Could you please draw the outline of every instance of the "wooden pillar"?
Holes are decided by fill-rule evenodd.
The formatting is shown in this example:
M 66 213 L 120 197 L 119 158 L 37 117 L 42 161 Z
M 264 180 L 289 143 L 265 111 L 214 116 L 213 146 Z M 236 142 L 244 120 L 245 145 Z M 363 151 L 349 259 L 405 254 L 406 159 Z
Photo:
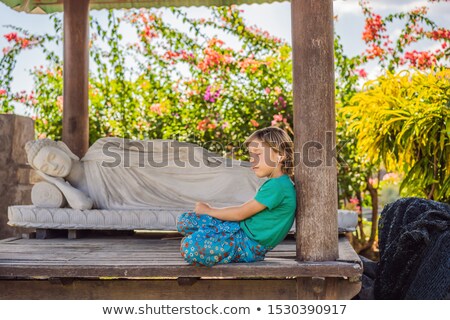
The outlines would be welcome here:
M 333 28 L 333 0 L 291 0 L 293 54 L 294 140 L 295 152 L 300 155 L 295 167 L 295 181 L 297 188 L 297 211 L 296 215 L 297 245 L 296 255 L 298 260 L 311 261 L 318 261 L 335 260 L 338 256 L 337 211 L 337 171 L 334 147 L 336 135 L 335 122 L 335 106 Z
M 63 118 L 62 139 L 74 153 L 80 157 L 84 155 L 88 148 L 89 144 L 88 91 L 89 51 L 89 0 L 64 0 L 64 42 L 63 101 L 64 105 L 63 112 Z

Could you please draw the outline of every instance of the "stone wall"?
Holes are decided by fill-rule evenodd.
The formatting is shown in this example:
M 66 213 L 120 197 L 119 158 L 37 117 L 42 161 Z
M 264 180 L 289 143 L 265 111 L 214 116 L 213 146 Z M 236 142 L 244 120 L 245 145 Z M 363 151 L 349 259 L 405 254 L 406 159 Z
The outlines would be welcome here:
M 24 146 L 27 141 L 34 139 L 34 121 L 30 118 L 16 115 L 4 114 L 0 114 L 0 239 L 15 236 L 20 234 L 22 230 L 15 229 L 7 225 L 8 218 L 7 214 L 8 206 L 19 204 L 31 204 L 31 183 L 32 169 L 27 163 L 27 159 Z

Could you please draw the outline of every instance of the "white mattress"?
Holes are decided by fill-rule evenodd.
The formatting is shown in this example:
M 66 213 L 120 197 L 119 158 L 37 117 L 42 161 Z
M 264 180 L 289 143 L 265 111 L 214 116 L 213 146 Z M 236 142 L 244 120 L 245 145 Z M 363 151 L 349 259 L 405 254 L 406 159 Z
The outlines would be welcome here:
M 188 209 L 179 208 L 151 208 L 143 210 L 80 210 L 69 208 L 43 208 L 32 206 L 10 206 L 8 209 L 8 225 L 15 227 L 46 229 L 77 229 L 100 230 L 159 230 L 176 231 L 176 218 Z M 357 215 L 355 212 L 346 210 L 338 210 L 338 224 L 340 232 L 349 231 L 354 231 L 357 223 Z M 294 223 L 289 233 L 295 233 L 295 220 Z

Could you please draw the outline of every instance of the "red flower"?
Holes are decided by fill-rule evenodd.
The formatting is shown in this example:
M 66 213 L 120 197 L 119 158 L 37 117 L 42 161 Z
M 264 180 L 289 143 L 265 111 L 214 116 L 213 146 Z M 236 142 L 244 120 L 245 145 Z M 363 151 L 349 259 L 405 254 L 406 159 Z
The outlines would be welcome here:
M 20 40 L 21 46 L 23 49 L 27 48 L 29 45 L 29 40 L 27 39 L 21 38 Z
M 208 122 L 209 124 L 209 118 L 208 120 L 207 118 L 202 120 L 198 123 L 197 128 L 197 129 L 201 131 L 205 131 L 207 128 Z
M 381 19 L 381 15 L 373 14 L 372 18 L 367 18 L 365 24 L 365 29 L 362 37 L 363 39 L 366 43 L 375 39 L 379 38 L 380 34 L 378 34 L 382 31 L 386 31 L 386 29 L 383 25 L 383 23 Z
M 372 59 L 376 57 L 381 57 L 385 51 L 383 49 L 376 45 L 373 45 L 372 48 L 366 50 L 366 51 L 368 54 L 367 59 Z
M 450 40 L 450 30 L 442 28 L 439 29 L 428 33 L 427 34 L 428 37 L 433 39 L 434 40 L 439 40 L 441 39 L 446 40 Z
M 259 124 L 256 120 L 252 119 L 250 120 L 251 124 L 255 127 L 258 127 L 259 125 Z
M 8 40 L 6 41 L 10 42 L 14 40 L 17 40 L 18 36 L 17 38 L 17 33 L 13 32 L 5 35 L 3 36 Z
M 437 61 L 436 57 L 431 53 L 427 51 L 417 52 L 419 51 L 414 50 L 410 52 L 406 52 L 404 58 L 407 60 L 409 60 L 411 65 L 419 68 L 422 69 L 433 66 Z

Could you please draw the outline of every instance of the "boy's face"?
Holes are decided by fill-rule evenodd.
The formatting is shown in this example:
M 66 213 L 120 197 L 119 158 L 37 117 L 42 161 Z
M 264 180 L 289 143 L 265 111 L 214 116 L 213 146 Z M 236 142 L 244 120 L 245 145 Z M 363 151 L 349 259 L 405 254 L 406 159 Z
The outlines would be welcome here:
M 248 146 L 250 158 L 250 162 L 252 165 L 252 169 L 258 177 L 265 177 L 271 174 L 277 164 L 276 160 L 279 154 L 271 148 L 260 140 L 255 139 L 250 142 Z

